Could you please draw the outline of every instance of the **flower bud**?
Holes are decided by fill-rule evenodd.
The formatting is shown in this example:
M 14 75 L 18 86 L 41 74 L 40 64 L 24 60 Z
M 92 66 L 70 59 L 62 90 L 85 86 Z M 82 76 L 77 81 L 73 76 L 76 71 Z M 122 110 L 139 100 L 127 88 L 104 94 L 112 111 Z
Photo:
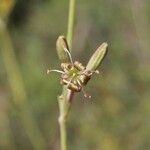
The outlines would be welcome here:
M 70 59 L 67 53 L 66 52 L 66 48 L 69 52 L 69 49 L 68 44 L 64 36 L 59 36 L 56 42 L 56 47 L 58 55 L 58 56 L 62 64 L 63 63 L 70 62 Z
M 95 71 L 100 65 L 102 61 L 106 54 L 107 50 L 107 48 L 108 44 L 106 43 L 102 43 L 97 49 L 92 56 L 89 61 L 86 67 L 86 70 Z

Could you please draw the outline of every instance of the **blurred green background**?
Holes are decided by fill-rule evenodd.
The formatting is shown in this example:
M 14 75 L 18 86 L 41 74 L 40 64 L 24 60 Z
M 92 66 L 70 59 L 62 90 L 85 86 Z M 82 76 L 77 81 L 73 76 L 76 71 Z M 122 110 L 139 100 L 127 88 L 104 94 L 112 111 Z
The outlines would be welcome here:
M 116 0 L 77 0 L 76 16 L 72 55 L 74 60 L 78 60 L 86 64 L 94 50 L 103 42 L 107 41 L 109 45 L 109 50 L 107 56 L 99 69 L 101 73 L 100 75 L 95 75 L 86 87 L 86 89 L 93 97 L 89 100 L 84 98 L 82 93 L 77 93 L 74 98 L 68 121 L 68 150 L 150 150 L 150 71 L 149 67 L 150 61 L 150 1 L 146 0 L 128 0 L 124 1 Z M 60 63 L 57 56 L 55 46 L 56 39 L 60 35 L 66 35 L 69 0 L 18 0 L 15 4 L 13 0 L 0 0 L 0 150 L 45 150 L 59 150 L 59 128 L 57 120 L 59 114 L 57 101 L 56 97 L 61 93 L 61 86 L 59 83 L 60 76 L 54 73 L 47 75 L 46 70 L 50 68 L 60 68 Z

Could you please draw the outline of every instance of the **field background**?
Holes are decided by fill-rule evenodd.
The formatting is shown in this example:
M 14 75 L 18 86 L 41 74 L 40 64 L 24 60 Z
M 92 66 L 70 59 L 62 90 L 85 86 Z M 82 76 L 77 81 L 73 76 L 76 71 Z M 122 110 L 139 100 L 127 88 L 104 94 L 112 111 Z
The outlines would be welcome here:
M 123 1 L 117 0 L 77 0 L 76 16 L 72 54 L 73 60 L 78 60 L 86 65 L 93 51 L 103 42 L 107 41 L 109 45 L 109 50 L 107 56 L 99 69 L 102 74 L 93 76 L 86 89 L 93 97 L 89 100 L 84 98 L 82 93 L 77 93 L 74 98 L 68 121 L 68 142 L 69 150 L 150 150 L 150 68 L 149 70 L 150 59 L 150 1 L 146 0 L 127 0 Z M 60 69 L 60 64 L 56 52 L 55 44 L 56 40 L 59 35 L 66 35 L 67 28 L 68 6 L 68 0 L 18 0 L 12 10 L 8 17 L 7 12 L 10 10 L 11 0 L 0 0 L 0 19 L 7 20 L 9 35 L 5 32 L 0 38 L 0 136 L 0 150 L 29 150 L 38 149 L 35 145 L 43 146 L 44 149 L 55 150 L 59 150 L 59 129 L 57 119 L 59 114 L 57 101 L 56 97 L 61 93 L 61 86 L 59 83 L 59 75 L 52 73 L 48 76 L 45 71 L 50 68 Z M 7 53 L 12 47 L 15 55 Z M 14 68 L 13 63 L 17 66 L 18 70 Z M 15 58 L 15 62 L 11 57 Z

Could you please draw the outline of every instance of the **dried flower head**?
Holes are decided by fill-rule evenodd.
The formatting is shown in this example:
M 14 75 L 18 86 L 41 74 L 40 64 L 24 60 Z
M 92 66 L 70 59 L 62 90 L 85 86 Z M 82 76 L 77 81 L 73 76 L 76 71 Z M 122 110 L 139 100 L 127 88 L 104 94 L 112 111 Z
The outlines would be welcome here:
M 90 59 L 86 67 L 81 64 L 81 63 L 77 61 L 73 62 L 69 48 L 66 40 L 64 36 L 59 36 L 59 38 L 57 40 L 56 45 L 59 58 L 61 62 L 61 69 L 63 70 L 47 70 L 47 73 L 54 71 L 60 73 L 61 73 L 61 84 L 65 85 L 67 88 L 74 92 L 78 92 L 83 91 L 85 97 L 90 97 L 88 98 L 92 97 L 90 96 L 86 93 L 85 92 L 83 88 L 88 82 L 93 74 L 96 73 L 98 74 L 99 72 L 97 69 L 106 54 L 107 50 L 107 43 L 103 43 L 95 52 Z

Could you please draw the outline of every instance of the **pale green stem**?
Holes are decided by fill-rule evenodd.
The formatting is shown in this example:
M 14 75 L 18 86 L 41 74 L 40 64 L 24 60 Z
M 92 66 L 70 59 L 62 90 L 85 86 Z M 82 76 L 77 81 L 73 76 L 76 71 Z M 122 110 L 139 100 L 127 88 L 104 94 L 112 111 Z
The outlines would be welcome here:
M 75 6 L 76 0 L 70 0 L 69 7 L 69 12 L 68 21 L 67 36 L 67 41 L 70 49 L 71 51 L 72 46 L 73 34 L 74 26 L 74 22 L 75 18 L 74 20 L 75 16 Z
M 67 138 L 66 123 L 67 116 L 68 114 L 70 109 L 72 97 L 73 96 L 73 92 L 69 90 L 68 90 L 66 86 L 63 86 L 63 88 L 62 95 L 58 97 L 58 101 L 59 105 L 60 115 L 58 120 L 60 127 L 60 144 L 61 150 L 67 150 Z
M 13 46 L 10 35 L 5 22 L 0 18 L 0 44 L 1 52 L 3 60 L 6 70 L 7 75 L 11 90 L 12 90 L 12 94 L 15 105 L 19 108 L 19 112 L 22 125 L 26 132 L 32 145 L 35 150 L 40 150 L 45 149 L 45 142 L 38 128 L 36 123 L 34 121 L 32 115 L 31 115 L 29 106 L 27 102 L 27 97 L 26 92 L 24 86 L 23 80 L 21 75 L 14 51 Z
M 66 86 L 63 86 L 63 90 L 61 96 L 59 96 L 58 100 L 60 112 L 59 120 L 60 130 L 60 139 L 61 143 L 60 144 L 61 150 L 67 150 L 67 139 L 66 122 L 67 116 L 70 109 L 72 96 L 73 96 L 73 92 L 69 90 L 68 90 Z M 74 26 L 75 10 L 75 0 L 70 0 L 69 7 L 68 25 L 67 36 L 67 40 L 69 47 L 70 51 L 72 47 L 73 31 Z

